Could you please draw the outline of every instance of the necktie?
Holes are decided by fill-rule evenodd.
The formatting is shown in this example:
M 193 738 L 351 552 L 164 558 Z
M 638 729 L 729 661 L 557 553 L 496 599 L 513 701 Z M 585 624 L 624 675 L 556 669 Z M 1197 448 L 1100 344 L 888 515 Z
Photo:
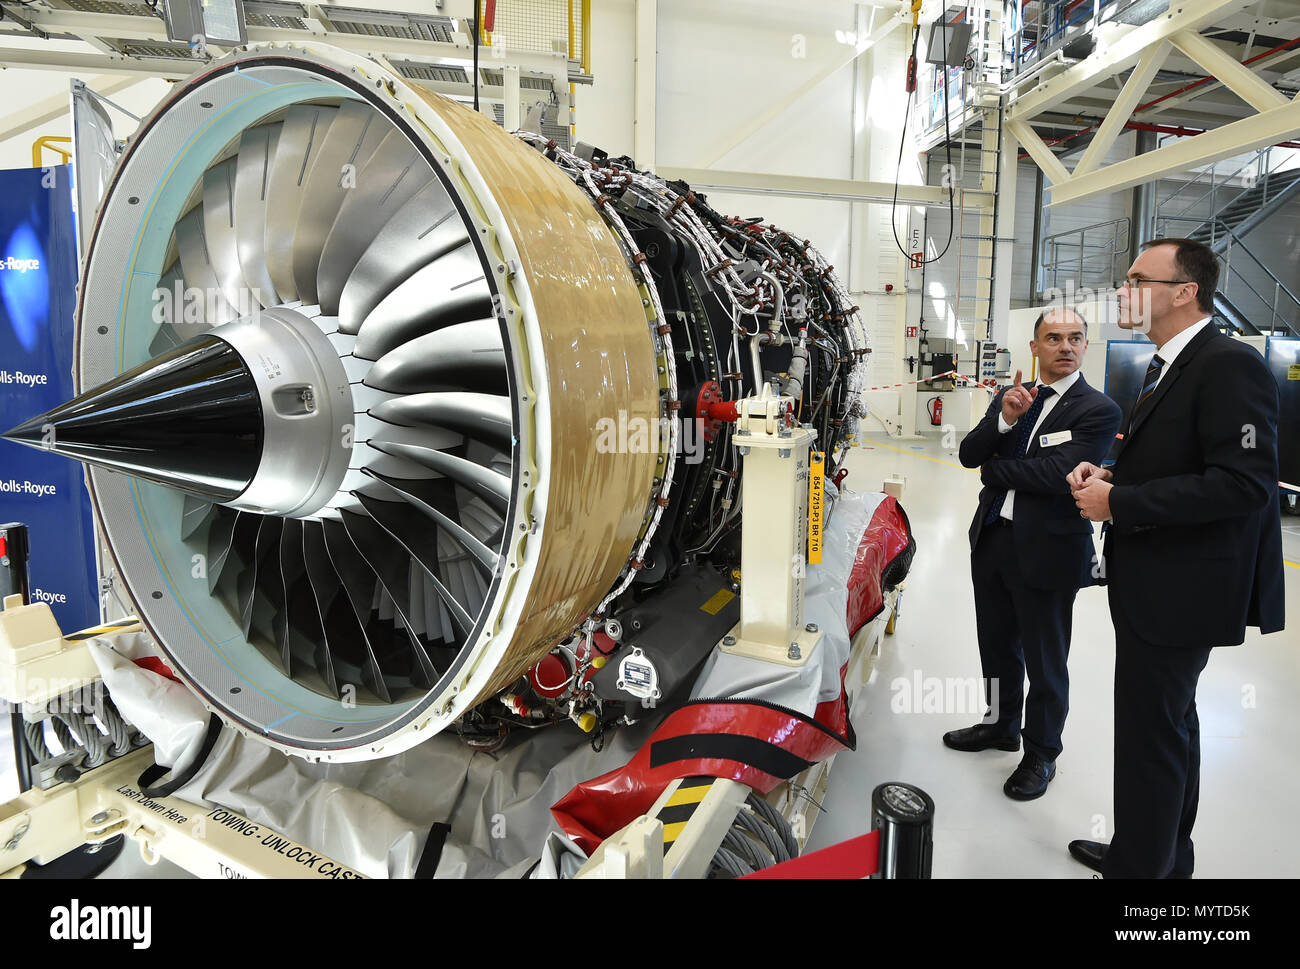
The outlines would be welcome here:
M 1050 387 L 1040 386 L 1037 396 L 1029 409 L 1020 419 L 1020 433 L 1014 458 L 1018 460 L 1025 457 L 1031 440 L 1034 429 L 1046 401 L 1055 391 Z M 1004 505 L 1007 492 L 1003 490 L 997 496 L 992 503 L 985 519 L 985 524 L 992 524 L 996 522 Z
M 1153 393 L 1158 383 L 1165 361 L 1156 353 L 1150 362 L 1144 377 L 1142 390 L 1135 404 L 1130 418 L 1129 431 L 1131 433 L 1134 421 L 1139 410 Z

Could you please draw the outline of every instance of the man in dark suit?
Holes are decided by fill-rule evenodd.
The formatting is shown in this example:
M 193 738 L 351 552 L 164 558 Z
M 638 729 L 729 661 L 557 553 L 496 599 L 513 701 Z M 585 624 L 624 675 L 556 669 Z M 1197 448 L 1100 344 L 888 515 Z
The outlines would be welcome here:
M 1114 758 L 1114 834 L 1109 845 L 1088 841 L 1070 842 L 1070 854 L 1106 877 L 1191 877 L 1194 865 L 1192 830 L 1198 806 L 1200 751 L 1195 689 L 1212 647 L 1241 644 L 1248 624 L 1266 633 L 1283 629 L 1283 577 L 1277 461 L 1278 390 L 1258 351 L 1221 334 L 1210 321 L 1219 268 L 1212 249 L 1191 240 L 1171 239 L 1146 242 L 1119 293 L 1121 327 L 1148 329 L 1156 347 L 1114 466 L 1107 471 L 1085 462 L 1067 476 L 1082 518 L 1108 522 L 1103 552 L 1111 613 L 1116 633 Z
M 1072 309 L 1045 312 L 1036 323 L 1030 349 L 1038 361 L 1042 384 L 1024 387 L 1018 371 L 1014 385 L 995 397 L 981 423 L 962 440 L 959 453 L 964 467 L 982 467 L 980 501 L 969 530 L 978 640 L 990 714 L 983 723 L 944 734 L 944 745 L 961 751 L 1018 750 L 1023 737 L 1025 754 L 1003 789 L 1014 800 L 1040 798 L 1054 776 L 1068 704 L 1068 654 L 1076 590 L 1096 581 L 1092 526 L 1078 514 L 1063 476 L 1081 461 L 1100 461 L 1113 443 L 1121 416 L 1119 406 L 1087 384 L 1079 370 L 1087 345 L 1087 323 Z M 1027 698 L 1023 692 L 1026 670 L 1030 684 Z

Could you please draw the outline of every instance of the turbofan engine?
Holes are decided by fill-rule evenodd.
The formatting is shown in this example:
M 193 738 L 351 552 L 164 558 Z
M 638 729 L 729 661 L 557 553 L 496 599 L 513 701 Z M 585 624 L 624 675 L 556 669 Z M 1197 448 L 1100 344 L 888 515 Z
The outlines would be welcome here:
M 833 271 L 807 242 L 760 221 L 723 218 L 698 194 L 587 147 L 571 153 L 537 134 L 508 134 L 474 111 L 407 82 L 381 65 L 331 49 L 276 46 L 235 53 L 173 89 L 130 141 L 101 204 L 83 271 L 77 321 L 78 398 L 4 435 L 84 461 L 103 538 L 141 618 L 177 671 L 226 721 L 290 753 L 333 761 L 391 755 L 450 725 L 485 746 L 515 722 L 603 716 L 590 678 L 618 648 L 620 619 L 689 567 L 734 584 L 741 496 L 731 432 L 735 401 L 772 386 L 797 402 L 789 419 L 815 428 L 831 474 L 860 414 L 867 335 Z

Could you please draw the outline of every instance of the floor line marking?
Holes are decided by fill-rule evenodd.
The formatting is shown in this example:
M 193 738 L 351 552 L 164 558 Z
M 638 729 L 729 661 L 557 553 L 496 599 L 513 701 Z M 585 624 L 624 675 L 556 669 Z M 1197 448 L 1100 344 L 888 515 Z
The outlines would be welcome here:
M 971 473 L 979 473 L 977 469 L 969 469 L 954 463 L 926 455 L 903 449 L 874 440 L 863 443 L 862 447 L 866 448 L 879 446 L 911 457 L 919 458 Z

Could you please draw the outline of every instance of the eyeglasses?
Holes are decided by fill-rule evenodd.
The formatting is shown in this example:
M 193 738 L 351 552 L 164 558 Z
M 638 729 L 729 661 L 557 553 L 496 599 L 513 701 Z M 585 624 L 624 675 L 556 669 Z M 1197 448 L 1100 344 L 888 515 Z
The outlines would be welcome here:
M 1155 283 L 1173 285 L 1180 285 L 1193 282 L 1189 280 L 1168 280 L 1152 279 L 1136 276 L 1127 276 L 1124 281 L 1125 285 L 1130 288 L 1137 288 L 1146 283 Z

